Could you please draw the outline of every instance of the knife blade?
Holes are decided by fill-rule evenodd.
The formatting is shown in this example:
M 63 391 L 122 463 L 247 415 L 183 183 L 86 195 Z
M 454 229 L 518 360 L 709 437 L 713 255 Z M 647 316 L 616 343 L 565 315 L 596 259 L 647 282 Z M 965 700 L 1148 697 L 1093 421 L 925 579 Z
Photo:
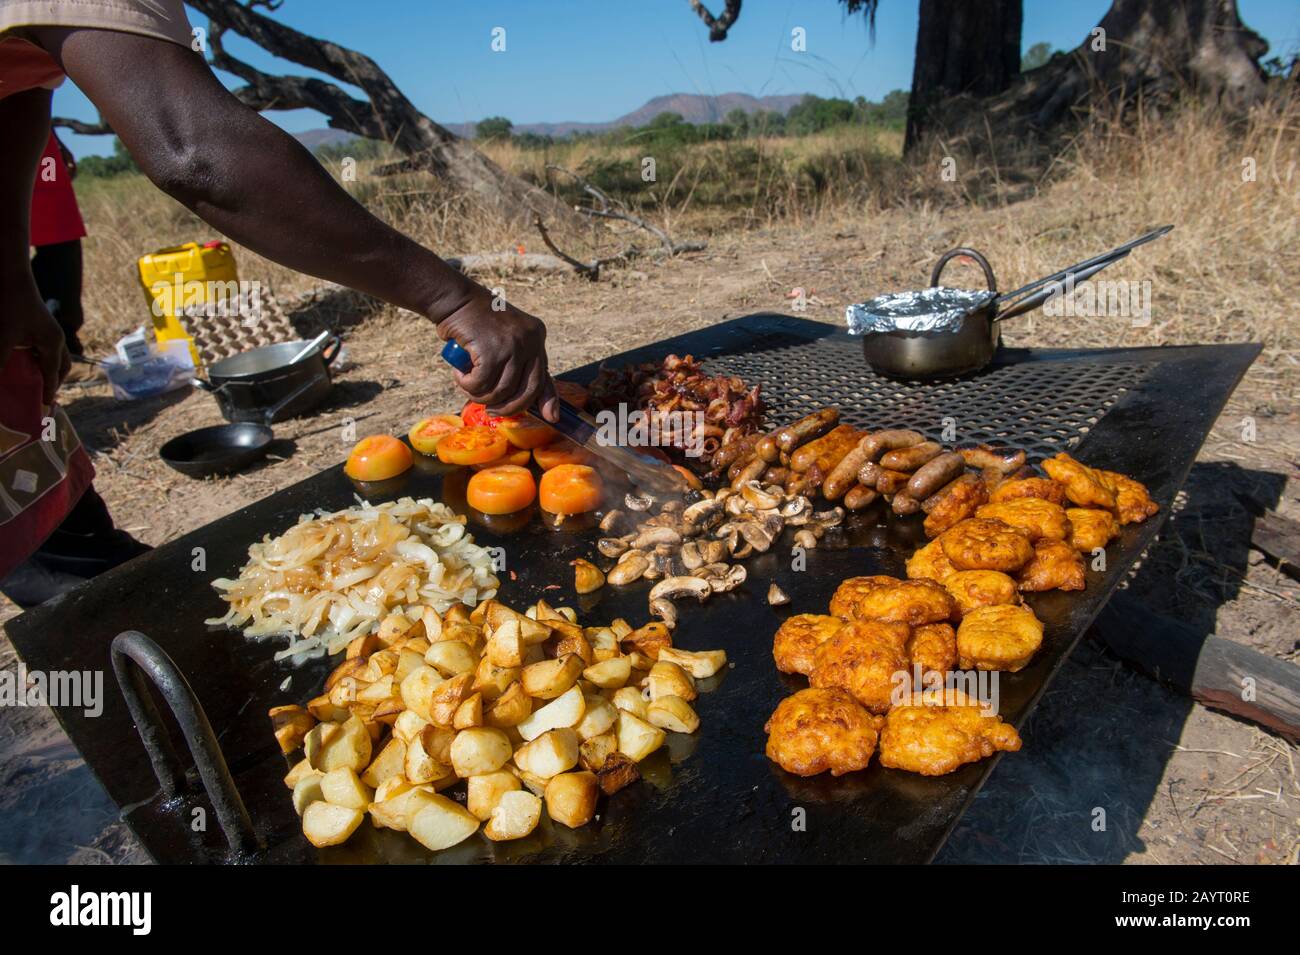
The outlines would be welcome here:
M 625 473 L 632 483 L 646 490 L 662 495 L 681 496 L 688 490 L 685 479 L 675 469 L 651 456 L 602 440 L 600 426 L 593 418 L 562 399 L 558 399 L 559 405 L 559 421 L 547 422 L 537 407 L 530 408 L 527 413 L 555 429 L 581 447 Z M 441 353 L 442 358 L 462 373 L 470 372 L 473 366 L 472 357 L 452 338 L 446 342 Z

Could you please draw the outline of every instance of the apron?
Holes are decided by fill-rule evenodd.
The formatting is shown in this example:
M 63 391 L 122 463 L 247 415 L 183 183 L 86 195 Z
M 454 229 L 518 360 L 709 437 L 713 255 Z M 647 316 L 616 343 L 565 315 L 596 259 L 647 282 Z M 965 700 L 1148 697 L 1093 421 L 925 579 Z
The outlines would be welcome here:
M 28 348 L 15 348 L 0 372 L 0 580 L 30 556 L 60 524 L 94 479 L 94 468 L 71 423 L 58 405 L 47 408 L 41 405 L 42 375 Z

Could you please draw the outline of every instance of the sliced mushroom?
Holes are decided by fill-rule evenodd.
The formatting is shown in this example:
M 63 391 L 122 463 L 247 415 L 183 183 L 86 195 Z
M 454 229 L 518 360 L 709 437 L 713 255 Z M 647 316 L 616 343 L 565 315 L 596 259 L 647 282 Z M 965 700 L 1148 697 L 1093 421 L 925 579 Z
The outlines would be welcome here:
M 814 512 L 812 516 L 812 521 L 824 527 L 832 527 L 839 526 L 843 521 L 845 512 L 842 507 L 838 506 L 830 510 L 826 511 Z
M 724 503 L 724 508 L 727 514 L 733 517 L 738 517 L 744 515 L 750 511 L 752 507 L 742 494 L 734 494 L 726 499 Z
M 623 511 L 614 508 L 602 517 L 598 527 L 607 534 L 612 534 L 616 532 L 620 526 L 624 523 L 627 516 Z
M 629 552 L 629 556 L 619 562 L 606 576 L 607 583 L 615 585 L 625 585 L 640 579 L 651 566 L 649 559 L 642 553 Z
M 633 542 L 632 546 L 638 548 L 648 548 L 660 545 L 679 545 L 682 540 L 682 535 L 672 527 L 658 526 L 644 528 Z
M 725 542 L 720 540 L 706 540 L 698 542 L 698 547 L 702 560 L 705 564 L 717 563 L 723 561 L 727 553 Z
M 618 557 L 626 552 L 630 546 L 628 543 L 617 538 L 601 538 L 597 543 L 597 549 L 604 557 L 614 558 Z
M 637 549 L 629 549 L 619 556 L 618 560 L 619 564 L 637 557 L 643 557 L 649 560 L 645 552 L 645 551 Z
M 682 513 L 683 522 L 689 526 L 705 530 L 711 529 L 724 518 L 724 509 L 721 501 L 705 499 L 695 503 L 686 508 Z
M 663 503 L 660 509 L 662 514 L 672 514 L 674 515 L 683 511 L 686 505 L 680 500 L 670 500 Z
M 818 542 L 818 538 L 814 531 L 807 528 L 801 528 L 794 534 L 794 543 L 798 546 L 806 550 L 815 548 Z
M 649 613 L 663 622 L 665 626 L 671 629 L 676 627 L 677 619 L 677 610 L 674 604 L 666 598 L 662 597 L 649 600 Z
M 780 505 L 784 495 L 779 491 L 774 495 L 758 481 L 754 480 L 746 483 L 740 489 L 740 496 L 754 508 L 763 509 L 772 509 Z
M 685 568 L 692 571 L 697 569 L 705 563 L 705 561 L 700 548 L 701 542 L 693 541 L 687 541 L 682 546 L 680 554 L 682 562 Z
M 805 495 L 797 495 L 786 500 L 778 507 L 778 514 L 789 524 L 805 523 L 811 518 L 812 510 L 811 502 Z
M 785 592 L 774 581 L 770 584 L 767 596 L 767 600 L 770 606 L 780 606 L 790 603 L 790 596 Z
M 741 535 L 755 550 L 761 553 L 769 550 L 775 538 L 766 522 L 751 521 L 737 525 Z
M 658 583 L 651 589 L 649 597 L 651 601 L 662 598 L 671 600 L 687 597 L 693 597 L 702 602 L 707 598 L 712 591 L 709 582 L 693 576 L 675 576 L 666 578 Z
M 626 494 L 624 504 L 629 510 L 637 512 L 643 512 L 648 510 L 654 505 L 654 499 L 648 495 L 630 492 Z
M 708 582 L 713 592 L 721 593 L 732 590 L 744 583 L 747 578 L 747 570 L 739 564 L 730 566 L 725 574 L 720 578 L 711 578 Z
M 705 579 L 721 578 L 725 576 L 731 565 L 724 562 L 719 561 L 702 566 L 693 572 L 693 576 L 699 577 Z

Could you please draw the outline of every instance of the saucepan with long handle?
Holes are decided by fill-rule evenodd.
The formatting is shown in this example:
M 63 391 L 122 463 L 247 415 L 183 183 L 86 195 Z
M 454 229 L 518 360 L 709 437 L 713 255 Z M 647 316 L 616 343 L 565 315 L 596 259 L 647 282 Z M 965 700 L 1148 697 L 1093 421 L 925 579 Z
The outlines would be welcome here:
M 864 356 L 874 370 L 893 377 L 928 380 L 952 378 L 978 371 L 991 361 L 999 345 L 1001 321 L 1036 309 L 1053 297 L 1068 293 L 1074 286 L 1129 255 L 1134 248 L 1167 234 L 1174 227 L 1169 224 L 1121 246 L 1044 277 L 1008 293 L 998 293 L 995 272 L 985 256 L 973 248 L 957 247 L 941 256 L 931 273 L 929 290 L 885 295 L 848 309 L 850 330 L 863 336 Z M 974 260 L 983 270 L 989 290 L 983 291 L 944 288 L 938 284 L 944 267 L 958 256 Z

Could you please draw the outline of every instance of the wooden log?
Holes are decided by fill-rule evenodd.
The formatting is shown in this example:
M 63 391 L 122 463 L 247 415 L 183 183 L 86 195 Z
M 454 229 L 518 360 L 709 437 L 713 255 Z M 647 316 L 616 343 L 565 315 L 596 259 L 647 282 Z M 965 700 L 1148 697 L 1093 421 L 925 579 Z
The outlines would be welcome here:
M 1251 545 L 1277 564 L 1280 571 L 1295 579 L 1300 579 L 1300 524 L 1268 510 L 1256 519 L 1251 536 Z
M 1115 594 L 1094 622 L 1091 633 L 1118 656 L 1154 678 L 1181 691 L 1206 706 L 1255 723 L 1294 741 L 1300 741 L 1300 666 L 1264 654 L 1213 634 L 1200 634 L 1183 623 L 1150 610 L 1137 598 L 1121 592 Z

